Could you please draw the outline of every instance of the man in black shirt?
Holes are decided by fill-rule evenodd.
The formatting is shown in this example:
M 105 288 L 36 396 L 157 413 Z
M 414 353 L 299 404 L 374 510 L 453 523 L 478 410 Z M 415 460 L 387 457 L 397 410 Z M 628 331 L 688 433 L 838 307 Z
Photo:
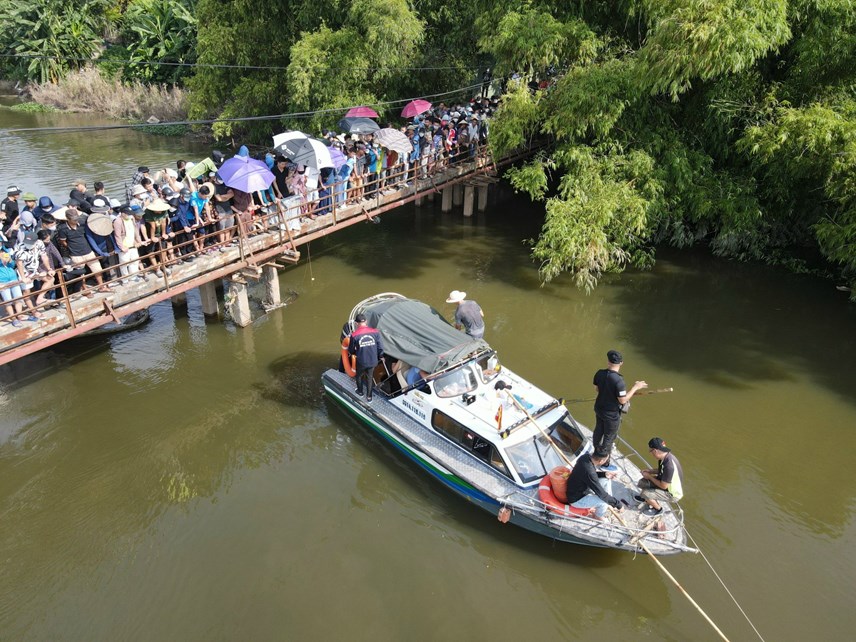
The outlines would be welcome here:
M 18 198 L 21 192 L 16 186 L 12 185 L 7 188 L 7 197 L 0 202 L 0 222 L 2 222 L 2 228 L 5 233 L 19 215 L 19 209 Z
M 103 283 L 101 272 L 102 268 L 98 259 L 86 237 L 84 226 L 80 224 L 80 215 L 77 210 L 70 208 L 66 210 L 67 226 L 60 229 L 57 236 L 60 246 L 67 249 L 73 268 L 88 267 L 96 281 L 98 286 L 97 292 L 106 293 L 110 291 Z M 95 296 L 88 288 L 84 287 L 83 295 L 89 298 Z
M 619 373 L 623 360 L 622 354 L 615 350 L 610 350 L 607 354 L 608 363 L 607 368 L 596 371 L 592 382 L 598 391 L 594 406 L 596 417 L 596 424 L 593 436 L 593 442 L 594 448 L 609 455 L 620 428 L 622 411 L 626 412 L 626 405 L 637 391 L 649 387 L 645 381 L 636 381 L 630 391 L 626 391 L 626 386 L 623 378 Z
M 598 452 L 582 454 L 576 461 L 567 482 L 567 502 L 577 508 L 595 508 L 594 519 L 603 519 L 607 513 L 607 504 L 618 510 L 622 510 L 623 504 L 609 493 L 610 483 L 609 477 L 613 473 L 598 472 L 597 468 L 604 465 L 608 459 L 608 453 Z

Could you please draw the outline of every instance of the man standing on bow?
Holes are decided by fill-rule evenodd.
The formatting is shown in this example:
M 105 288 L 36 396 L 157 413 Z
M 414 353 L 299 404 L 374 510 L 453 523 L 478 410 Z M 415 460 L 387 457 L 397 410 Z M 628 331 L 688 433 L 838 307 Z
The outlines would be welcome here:
M 483 311 L 475 301 L 471 300 L 466 300 L 466 292 L 454 290 L 449 295 L 445 303 L 457 304 L 457 308 L 454 315 L 455 328 L 462 330 L 475 339 L 483 339 L 485 328 Z
M 599 370 L 594 374 L 593 383 L 597 391 L 597 395 L 594 406 L 596 417 L 596 423 L 593 435 L 593 443 L 594 449 L 610 455 L 620 428 L 622 413 L 628 410 L 627 404 L 637 391 L 649 387 L 645 381 L 636 381 L 630 391 L 626 391 L 626 385 L 623 378 L 619 373 L 623 360 L 622 354 L 615 350 L 610 350 L 607 354 L 607 368 Z
M 356 315 L 355 320 L 357 327 L 351 334 L 348 349 L 350 354 L 356 356 L 356 394 L 363 396 L 363 380 L 366 380 L 366 398 L 367 402 L 372 402 L 373 380 L 373 372 L 384 353 L 382 339 L 377 329 L 368 326 L 366 315 L 361 313 Z

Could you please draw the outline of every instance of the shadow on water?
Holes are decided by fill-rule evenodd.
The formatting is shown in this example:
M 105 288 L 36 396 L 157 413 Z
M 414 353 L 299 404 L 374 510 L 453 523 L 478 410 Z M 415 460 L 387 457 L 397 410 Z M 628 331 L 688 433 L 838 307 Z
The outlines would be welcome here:
M 321 376 L 324 371 L 337 367 L 335 357 L 328 353 L 322 353 L 302 351 L 285 355 L 273 361 L 269 366 L 272 378 L 268 381 L 251 385 L 262 398 L 288 406 L 315 409 L 321 405 L 323 396 Z
M 111 341 L 108 335 L 89 338 L 82 337 L 72 341 L 68 341 L 40 351 L 4 365 L 0 367 L 0 385 L 10 391 L 29 385 L 75 365 L 96 357 L 111 349 Z
M 345 262 L 356 272 L 379 279 L 416 280 L 434 266 L 445 261 L 460 270 L 460 280 L 469 283 L 485 283 L 498 282 L 528 291 L 540 286 L 538 274 L 529 255 L 529 248 L 525 240 L 536 236 L 543 221 L 543 211 L 518 194 L 499 206 L 495 206 L 470 218 L 464 218 L 459 207 L 448 213 L 441 213 L 439 200 L 420 208 L 406 205 L 380 217 L 380 225 L 360 224 L 337 233 L 334 238 L 326 237 L 319 241 L 316 257 L 336 244 L 336 258 Z M 563 287 L 546 291 L 547 296 L 562 296 Z M 401 243 L 402 238 L 414 239 L 412 243 Z
M 796 372 L 808 374 L 851 404 L 856 404 L 854 376 L 836 367 L 835 363 L 849 363 L 856 359 L 856 342 L 841 339 L 851 335 L 856 319 L 856 309 L 842 300 L 826 281 L 784 273 L 781 269 L 714 259 L 700 251 L 693 252 L 664 251 L 653 273 L 628 275 L 607 285 L 619 290 L 618 304 L 622 311 L 622 323 L 633 335 L 633 341 L 653 359 L 671 369 L 699 379 L 710 385 L 730 389 L 746 389 L 765 382 L 793 381 Z M 818 314 L 826 316 L 827 332 L 816 332 Z M 817 359 L 818 354 L 829 354 L 829 361 Z

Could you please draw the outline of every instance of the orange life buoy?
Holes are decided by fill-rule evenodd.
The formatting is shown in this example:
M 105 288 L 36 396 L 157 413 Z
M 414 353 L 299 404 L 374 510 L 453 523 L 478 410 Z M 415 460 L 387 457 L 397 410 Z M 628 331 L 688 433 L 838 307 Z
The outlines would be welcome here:
M 561 503 L 556 497 L 553 492 L 552 481 L 549 474 L 541 480 L 538 488 L 540 501 L 544 503 L 549 511 L 564 516 L 591 516 L 594 512 L 594 508 L 579 508 L 566 504 Z
M 355 363 L 356 365 L 356 357 L 349 354 L 348 349 L 350 342 L 350 336 L 346 336 L 342 342 L 341 359 L 344 371 L 351 377 L 355 377 L 356 373 Z

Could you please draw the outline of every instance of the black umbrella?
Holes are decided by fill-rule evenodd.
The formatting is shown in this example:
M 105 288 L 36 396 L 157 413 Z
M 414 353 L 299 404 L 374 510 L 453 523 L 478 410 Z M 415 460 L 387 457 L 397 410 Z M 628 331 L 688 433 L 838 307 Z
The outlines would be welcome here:
M 341 131 L 354 134 L 367 134 L 375 132 L 380 128 L 378 124 L 369 118 L 363 117 L 347 117 L 342 119 L 338 122 L 338 126 Z

